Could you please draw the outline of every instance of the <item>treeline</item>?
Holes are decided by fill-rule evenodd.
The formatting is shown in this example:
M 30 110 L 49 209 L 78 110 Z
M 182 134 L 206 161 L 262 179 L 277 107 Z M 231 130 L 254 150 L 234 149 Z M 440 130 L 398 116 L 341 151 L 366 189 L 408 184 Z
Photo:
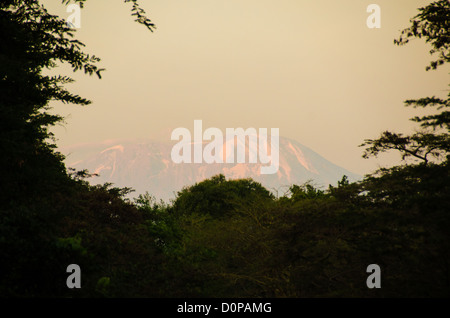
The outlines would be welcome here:
M 405 102 L 407 106 L 426 107 L 436 110 L 434 114 L 413 118 L 421 127 L 413 135 L 385 132 L 377 139 L 365 141 L 365 156 L 377 155 L 382 151 L 397 150 L 405 160 L 414 159 L 418 161 L 376 172 L 357 183 L 349 183 L 345 177 L 334 187 L 319 190 L 310 184 L 293 185 L 285 195 L 277 197 L 253 180 L 227 180 L 220 175 L 183 189 L 172 203 L 157 202 L 149 195 L 140 196 L 134 200 L 125 199 L 131 189 L 89 185 L 88 172 L 67 170 L 48 129 L 63 119 L 49 112 L 49 101 L 86 105 L 91 102 L 66 90 L 66 85 L 74 81 L 69 76 L 45 76 L 42 71 L 65 63 L 90 75 L 100 76 L 99 58 L 81 51 L 84 44 L 73 38 L 73 30 L 61 19 L 48 13 L 38 0 L 5 0 L 0 3 L 0 295 L 6 297 L 450 297 L 450 191 L 449 187 L 450 131 L 450 98 L 429 97 Z M 406 44 L 410 38 L 425 38 L 438 58 L 430 63 L 429 69 L 434 69 L 450 61 L 450 2 L 441 0 L 420 9 L 410 28 L 404 30 L 397 44 Z M 381 288 L 368 289 L 366 268 L 375 263 L 381 268 Z M 81 269 L 81 288 L 68 288 L 66 281 L 69 275 L 66 271 L 69 264 L 77 264 Z M 152 25 L 135 1 L 131 1 L 139 22 L 152 29 Z
M 10 216 L 13 223 L 2 223 L 1 296 L 21 297 L 319 297 L 450 297 L 450 236 L 448 163 L 444 164 L 397 168 L 382 177 L 371 177 L 359 183 L 348 183 L 345 176 L 337 187 L 330 187 L 326 191 L 317 189 L 309 184 L 292 186 L 287 194 L 277 198 L 259 184 L 249 179 L 229 180 L 220 175 L 183 189 L 171 204 L 156 201 L 148 194 L 131 201 L 122 198 L 128 190 L 102 186 L 91 186 L 81 179 L 68 181 L 66 188 L 47 194 L 45 201 L 27 202 L 27 208 L 19 213 L 16 207 Z M 66 267 L 70 264 L 79 264 L 82 275 L 80 289 L 68 289 Z M 375 263 L 381 267 L 381 289 L 368 289 L 366 267 Z

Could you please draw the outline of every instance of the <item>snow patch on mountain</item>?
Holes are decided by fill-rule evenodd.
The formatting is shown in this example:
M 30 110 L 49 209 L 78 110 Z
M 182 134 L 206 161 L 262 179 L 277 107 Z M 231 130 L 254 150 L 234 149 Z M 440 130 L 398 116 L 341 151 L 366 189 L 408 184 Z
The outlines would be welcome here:
M 356 181 L 362 177 L 332 163 L 310 149 L 294 140 L 280 137 L 279 152 L 280 165 L 277 174 L 265 175 L 260 174 L 261 163 L 188 163 L 175 164 L 171 159 L 171 150 L 174 144 L 170 142 L 160 142 L 152 140 L 111 140 L 99 143 L 77 145 L 60 149 L 62 153 L 66 155 L 66 166 L 80 170 L 85 169 L 100 175 L 89 180 L 92 184 L 112 183 L 118 187 L 130 187 L 136 190 L 133 196 L 147 192 L 166 201 L 175 198 L 176 193 L 185 187 L 222 173 L 229 179 L 252 178 L 270 190 L 277 191 L 282 188 L 286 189 L 293 184 L 301 184 L 310 181 L 316 186 L 326 188 L 329 184 L 336 185 L 343 175 L 347 175 L 351 181 Z M 249 150 L 246 146 L 246 159 L 249 154 Z M 223 150 L 225 150 L 227 141 L 224 141 Z

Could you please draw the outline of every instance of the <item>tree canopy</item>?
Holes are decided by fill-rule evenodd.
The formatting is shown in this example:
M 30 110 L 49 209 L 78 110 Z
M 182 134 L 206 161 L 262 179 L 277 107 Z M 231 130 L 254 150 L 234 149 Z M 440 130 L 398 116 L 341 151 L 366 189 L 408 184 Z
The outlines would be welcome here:
M 69 64 L 73 70 L 100 77 L 103 69 L 97 56 L 85 53 L 83 44 L 75 38 L 74 31 L 61 19 L 48 13 L 36 0 L 5 0 L 0 3 L 0 244 L 0 296 L 5 297 L 448 297 L 450 293 L 450 228 L 449 135 L 448 98 L 434 96 L 405 102 L 407 106 L 434 108 L 437 114 L 412 118 L 423 129 L 410 136 L 385 131 L 380 138 L 366 141 L 365 157 L 396 149 L 404 159 L 414 158 L 419 161 L 380 170 L 353 184 L 344 176 L 338 184 L 321 191 L 310 184 L 292 185 L 285 195 L 277 197 L 252 179 L 228 180 L 222 174 L 186 187 L 170 203 L 158 202 L 148 193 L 132 200 L 124 197 L 131 190 L 107 184 L 94 186 L 88 182 L 89 172 L 69 170 L 63 162 L 63 156 L 57 152 L 49 128 L 62 118 L 49 113 L 49 102 L 53 100 L 85 106 L 91 102 L 70 92 L 66 87 L 74 80 L 68 75 L 45 75 L 45 70 L 54 68 L 59 63 Z M 449 61 L 449 1 L 436 1 L 423 8 L 394 43 L 403 45 L 413 38 L 423 38 L 432 45 L 431 55 L 438 55 L 427 70 L 436 69 Z M 369 289 L 366 284 L 368 264 L 378 264 L 382 270 L 382 288 Z M 69 289 L 66 285 L 68 264 L 78 264 L 82 271 L 82 288 Z M 155 27 L 135 0 L 124 0 L 132 5 L 132 16 L 152 32 Z M 86 0 L 76 0 L 81 6 Z
M 434 96 L 417 99 L 406 100 L 405 105 L 409 107 L 433 108 L 437 113 L 420 117 L 414 116 L 411 120 L 420 124 L 420 130 L 412 135 L 406 136 L 400 133 L 394 133 L 387 131 L 383 132 L 380 138 L 374 140 L 368 139 L 361 146 L 367 146 L 364 157 L 376 156 L 381 152 L 396 150 L 400 152 L 402 159 L 411 158 L 419 159 L 422 163 L 427 164 L 432 158 L 437 162 L 448 161 L 448 156 L 450 149 L 450 113 L 448 109 L 450 105 L 450 92 L 446 99 Z M 405 45 L 413 38 L 424 38 L 426 42 L 432 44 L 431 55 L 437 54 L 438 58 L 430 63 L 426 70 L 433 70 L 445 63 L 450 62 L 450 3 L 444 0 L 434 2 L 423 8 L 418 9 L 420 13 L 411 20 L 412 25 L 402 31 L 399 39 L 393 40 L 396 45 Z

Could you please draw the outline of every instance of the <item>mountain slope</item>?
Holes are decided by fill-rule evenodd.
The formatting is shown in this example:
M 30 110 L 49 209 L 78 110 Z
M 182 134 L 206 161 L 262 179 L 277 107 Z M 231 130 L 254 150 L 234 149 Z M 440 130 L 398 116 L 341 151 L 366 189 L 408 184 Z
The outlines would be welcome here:
M 87 169 L 92 173 L 96 173 L 100 175 L 90 180 L 92 184 L 109 182 L 119 187 L 130 187 L 136 190 L 133 196 L 147 191 L 158 199 L 168 200 L 175 197 L 176 192 L 187 186 L 211 177 L 220 173 L 231 179 L 250 177 L 259 182 L 268 189 L 281 195 L 293 184 L 302 184 L 310 180 L 314 186 L 327 188 L 329 183 L 334 185 L 346 174 L 351 181 L 360 179 L 360 176 L 330 162 L 312 150 L 291 139 L 280 137 L 279 144 L 279 168 L 277 174 L 260 174 L 261 163 L 226 163 L 222 164 L 192 163 L 174 163 L 171 158 L 171 151 L 174 143 L 166 143 L 149 140 L 112 140 L 94 144 L 87 144 L 67 147 L 60 150 L 66 157 L 66 165 L 78 170 Z

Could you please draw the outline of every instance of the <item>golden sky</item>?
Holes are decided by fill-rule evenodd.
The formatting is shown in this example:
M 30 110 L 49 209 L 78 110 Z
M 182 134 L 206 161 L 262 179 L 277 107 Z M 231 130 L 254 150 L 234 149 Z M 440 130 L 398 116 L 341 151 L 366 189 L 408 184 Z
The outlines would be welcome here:
M 78 73 L 73 74 L 77 82 L 69 86 L 70 90 L 93 101 L 92 105 L 84 107 L 53 104 L 57 113 L 66 116 L 66 126 L 53 128 L 60 146 L 111 139 L 156 137 L 170 142 L 170 132 L 177 127 L 193 128 L 194 119 L 202 119 L 204 127 L 217 127 L 223 130 L 229 127 L 279 128 L 280 135 L 299 141 L 334 163 L 358 174 L 369 173 L 379 166 L 397 162 L 398 154 L 367 160 L 361 158 L 363 149 L 357 146 L 367 138 L 377 138 L 383 130 L 409 133 L 416 125 L 408 120 L 419 112 L 403 106 L 403 100 L 431 96 L 447 96 L 449 67 L 427 72 L 425 68 L 431 60 L 430 47 L 421 40 L 414 40 L 407 46 L 398 47 L 392 43 L 417 12 L 417 8 L 427 5 L 430 1 L 404 0 L 141 0 L 141 5 L 157 26 L 155 34 L 135 22 L 130 15 L 131 6 L 120 0 L 89 0 L 81 13 L 81 28 L 76 31 L 77 38 L 86 44 L 85 52 L 94 54 L 103 59 L 100 65 L 106 69 L 101 80 Z M 368 29 L 366 7 L 373 2 L 381 7 L 381 29 Z M 44 4 L 53 13 L 68 17 L 60 0 L 45 0 Z

